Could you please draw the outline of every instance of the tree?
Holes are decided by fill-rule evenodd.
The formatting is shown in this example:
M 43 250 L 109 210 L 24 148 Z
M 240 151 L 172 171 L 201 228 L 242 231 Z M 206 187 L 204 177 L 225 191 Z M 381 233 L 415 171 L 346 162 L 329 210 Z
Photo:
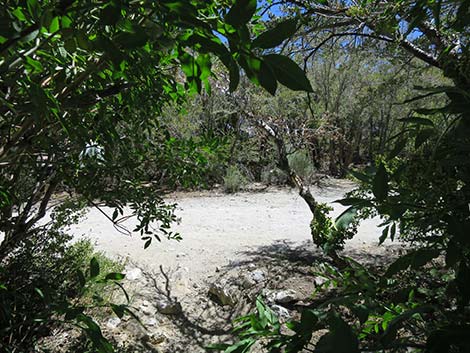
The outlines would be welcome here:
M 218 58 L 230 74 L 230 91 L 238 86 L 241 66 L 252 80 L 274 93 L 278 82 L 298 90 L 311 90 L 310 84 L 301 70 L 287 57 L 275 54 L 258 55 L 256 48 L 276 45 L 290 34 L 292 25 L 251 39 L 249 26 L 257 9 L 257 1 L 239 0 L 226 2 L 181 0 L 149 1 L 128 1 L 18 0 L 1 2 L 0 73 L 0 230 L 5 234 L 0 246 L 0 262 L 4 265 L 12 262 L 26 242 L 41 241 L 51 234 L 39 222 L 45 215 L 55 194 L 64 190 L 73 199 L 82 198 L 92 206 L 108 205 L 115 209 L 114 213 L 106 216 L 120 229 L 124 205 L 129 205 L 138 222 L 137 230 L 148 247 L 154 238 L 159 239 L 162 234 L 171 238 L 179 236 L 169 232 L 169 224 L 174 219 L 173 208 L 162 200 L 163 187 L 157 178 L 165 178 L 175 184 L 186 185 L 196 182 L 207 161 L 206 154 L 211 152 L 209 143 L 174 138 L 158 119 L 163 104 L 170 101 L 181 102 L 188 91 L 197 92 L 208 90 L 213 58 Z M 15 289 L 1 285 L 8 303 L 15 307 Z M 80 316 L 94 338 L 100 332 L 93 320 Z M 109 345 L 98 339 L 101 351 L 109 351 Z M 89 277 L 96 278 L 96 264 L 92 263 Z M 17 336 L 20 344 L 27 345 L 29 341 Z M 276 41 L 272 43 L 271 34 L 276 34 Z
M 326 34 L 326 38 L 312 44 L 313 53 L 334 38 L 351 39 L 364 43 L 376 42 L 379 49 L 377 55 L 391 52 L 394 57 L 413 57 L 441 70 L 452 83 L 447 85 L 417 86 L 418 94 L 408 102 L 418 102 L 430 97 L 443 99 L 438 107 L 428 104 L 401 118 L 402 130 L 387 140 L 385 154 L 377 156 L 373 166 L 360 172 L 351 171 L 363 186 L 338 203 L 348 206 L 349 219 L 359 212 L 360 218 L 376 213 L 383 218 L 383 232 L 378 241 L 398 237 L 414 246 L 407 254 L 398 258 L 384 271 L 364 266 L 350 259 L 345 268 L 330 267 L 326 274 L 338 288 L 335 297 L 303 310 L 301 320 L 288 323 L 287 327 L 293 331 L 292 335 L 284 334 L 279 324 L 263 305 L 258 305 L 258 312 L 242 321 L 239 328 L 244 339 L 229 348 L 221 347 L 229 351 L 249 349 L 255 339 L 270 337 L 266 345 L 273 351 L 299 352 L 310 345 L 313 332 L 324 329 L 328 330 L 315 345 L 314 352 L 350 352 L 373 351 L 399 352 L 412 350 L 418 352 L 466 352 L 470 349 L 468 312 L 470 303 L 469 250 L 468 234 L 470 221 L 468 209 L 470 174 L 470 140 L 469 55 L 468 46 L 470 22 L 468 1 L 306 1 L 284 1 L 304 16 L 308 30 Z

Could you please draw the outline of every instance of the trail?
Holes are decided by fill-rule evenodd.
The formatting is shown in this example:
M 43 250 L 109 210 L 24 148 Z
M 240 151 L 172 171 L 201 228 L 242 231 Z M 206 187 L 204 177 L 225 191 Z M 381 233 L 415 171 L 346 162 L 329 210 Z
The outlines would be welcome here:
M 164 268 L 175 270 L 182 269 L 186 272 L 189 282 L 199 283 L 219 268 L 247 261 L 260 249 L 285 245 L 293 247 L 312 247 L 309 226 L 311 219 L 311 214 L 306 204 L 294 189 L 274 188 L 261 192 L 245 192 L 230 194 L 214 191 L 183 193 L 175 193 L 167 199 L 178 204 L 177 215 L 180 219 L 179 224 L 175 224 L 172 229 L 180 233 L 183 239 L 179 242 L 172 240 L 154 241 L 149 248 L 143 249 L 143 242 L 137 233 L 130 237 L 119 233 L 107 219 L 96 209 L 90 209 L 84 220 L 70 229 L 76 238 L 89 237 L 96 245 L 98 249 L 113 257 L 127 258 L 145 268 L 157 269 L 161 264 Z M 346 208 L 333 201 L 343 197 L 344 193 L 352 189 L 354 184 L 344 180 L 332 180 L 321 188 L 314 187 L 312 191 L 318 201 L 330 204 L 335 209 L 331 212 L 335 218 Z M 377 226 L 380 222 L 377 218 L 361 223 L 357 237 L 347 242 L 346 249 L 366 252 L 377 248 L 379 233 Z M 131 230 L 134 225 L 131 221 L 124 225 Z M 112 210 L 104 210 L 111 215 Z

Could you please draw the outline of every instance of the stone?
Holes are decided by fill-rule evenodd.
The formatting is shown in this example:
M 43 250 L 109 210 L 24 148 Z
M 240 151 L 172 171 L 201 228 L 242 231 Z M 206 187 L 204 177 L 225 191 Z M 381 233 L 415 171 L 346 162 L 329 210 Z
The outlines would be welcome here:
M 209 288 L 209 293 L 216 297 L 221 304 L 224 305 L 234 306 L 236 304 L 236 300 L 235 297 L 229 288 L 220 283 L 212 283 Z
M 126 272 L 126 279 L 133 281 L 134 280 L 140 279 L 142 276 L 142 270 L 138 268 L 134 268 Z
M 250 277 L 256 282 L 258 283 L 264 281 L 266 276 L 265 275 L 264 271 L 258 269 L 256 270 L 255 270 L 250 273 Z
M 314 283 L 316 287 L 319 287 L 326 283 L 328 279 L 324 277 L 318 276 L 314 278 Z
M 156 302 L 156 306 L 158 311 L 159 312 L 166 315 L 174 315 L 178 314 L 182 312 L 182 308 L 180 303 L 175 300 L 169 300 L 165 298 L 166 299 L 161 299 Z
M 119 325 L 121 322 L 121 320 L 120 319 L 116 317 L 117 318 L 111 318 L 107 321 L 106 326 L 111 329 L 116 329 Z
M 274 302 L 278 303 L 279 304 L 285 304 L 295 302 L 299 300 L 298 293 L 293 290 L 289 289 L 287 290 L 283 290 L 275 293 L 274 298 Z
M 153 345 L 157 345 L 160 344 L 166 340 L 167 340 L 167 336 L 166 338 L 165 334 L 157 332 L 158 333 L 147 334 L 143 336 L 142 336 L 141 340 L 144 342 L 149 343 Z
M 147 326 L 156 326 L 158 322 L 157 321 L 155 318 L 150 318 L 144 322 L 144 325 Z
M 252 279 L 250 275 L 244 275 L 241 279 L 239 283 L 244 289 L 248 289 L 256 285 L 256 282 Z
M 271 310 L 275 313 L 278 318 L 283 320 L 287 320 L 291 319 L 291 315 L 289 311 L 285 308 L 279 305 L 273 304 L 275 305 L 271 305 Z

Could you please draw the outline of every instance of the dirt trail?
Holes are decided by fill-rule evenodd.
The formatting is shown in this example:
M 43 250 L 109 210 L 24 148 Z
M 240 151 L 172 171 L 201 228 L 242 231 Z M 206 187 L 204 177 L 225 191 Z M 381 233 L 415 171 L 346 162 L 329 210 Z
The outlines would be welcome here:
M 113 226 L 97 209 L 90 209 L 84 220 L 72 228 L 72 232 L 76 237 L 85 236 L 96 242 L 97 248 L 112 256 L 128 258 L 145 268 L 156 269 L 161 265 L 167 269 L 184 271 L 189 282 L 199 283 L 219 269 L 256 258 L 259 253 L 284 245 L 292 247 L 311 247 L 309 226 L 311 214 L 306 204 L 293 189 L 275 188 L 260 192 L 229 195 L 215 191 L 207 192 L 177 193 L 171 196 L 168 201 L 178 203 L 177 215 L 181 218 L 180 224 L 175 224 L 173 230 L 178 231 L 184 239 L 179 242 L 164 240 L 160 243 L 155 240 L 150 247 L 144 250 L 143 243 L 137 233 L 131 237 L 120 234 Z M 356 238 L 348 242 L 347 249 L 367 251 L 377 247 L 378 237 L 377 225 L 380 220 L 374 219 L 363 222 Z M 331 203 L 340 198 L 354 186 L 351 182 L 343 180 L 328 181 L 322 188 L 314 187 L 312 191 L 316 198 L 321 202 Z M 330 204 L 334 207 L 333 216 L 338 215 L 346 208 L 338 204 Z M 131 230 L 133 225 L 131 221 L 125 225 Z
M 276 294 L 286 290 L 294 292 L 300 301 L 308 303 L 315 288 L 325 280 L 313 273 L 312 268 L 325 261 L 320 252 L 313 247 L 309 228 L 311 213 L 303 199 L 293 190 L 285 188 L 272 188 L 259 192 L 250 192 L 227 195 L 220 191 L 177 193 L 168 197 L 168 201 L 178 203 L 177 215 L 182 220 L 172 228 L 183 236 L 183 240 L 155 242 L 145 250 L 138 234 L 130 237 L 122 235 L 97 209 L 90 209 L 84 220 L 70 230 L 78 238 L 85 236 L 91 238 L 99 249 L 113 257 L 128 258 L 127 275 L 123 284 L 131 295 L 131 306 L 146 326 L 145 330 L 132 319 L 106 318 L 102 323 L 106 334 L 115 339 L 122 352 L 158 352 L 163 353 L 186 352 L 204 353 L 208 344 L 226 342 L 231 338 L 229 333 L 234 319 L 251 311 L 256 297 L 261 294 L 282 320 L 298 318 L 298 311 L 280 306 L 272 301 Z M 382 262 L 396 251 L 392 247 L 378 246 L 378 218 L 363 222 L 356 238 L 346 244 L 347 255 L 363 261 Z M 354 187 L 351 182 L 343 180 L 328 180 L 321 188 L 313 187 L 312 192 L 318 201 L 329 203 L 334 207 L 333 216 L 339 215 L 346 207 L 332 203 Z M 132 229 L 134 224 L 128 222 L 127 228 Z M 163 311 L 170 306 L 171 312 Z M 67 333 L 62 335 L 66 341 Z

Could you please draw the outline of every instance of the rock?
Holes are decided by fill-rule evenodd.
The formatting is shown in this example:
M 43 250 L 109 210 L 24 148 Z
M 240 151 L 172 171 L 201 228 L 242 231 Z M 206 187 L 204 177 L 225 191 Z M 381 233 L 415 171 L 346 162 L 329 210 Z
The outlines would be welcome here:
M 166 299 L 161 299 L 156 302 L 156 306 L 158 311 L 159 312 L 166 315 L 174 315 L 178 314 L 182 312 L 182 308 L 180 303 L 176 301 L 172 301 L 165 298 Z
M 242 277 L 239 283 L 244 289 L 248 289 L 256 285 L 256 282 L 252 279 L 250 275 L 246 275 Z
M 107 321 L 106 326 L 111 329 L 116 329 L 118 325 L 122 322 L 121 321 L 120 319 L 116 317 L 117 318 L 112 318 Z
M 236 301 L 235 297 L 229 288 L 220 283 L 212 283 L 209 288 L 209 293 L 216 297 L 221 304 L 223 305 L 227 305 L 231 306 L 235 305 Z
M 158 322 L 157 321 L 155 318 L 150 318 L 144 322 L 144 325 L 147 326 L 156 326 Z
M 168 338 L 162 333 L 156 332 L 158 333 L 147 334 L 143 336 L 142 336 L 141 340 L 144 342 L 145 342 L 149 343 L 153 345 L 157 345 L 163 342 Z
M 251 279 L 258 283 L 264 281 L 266 276 L 265 275 L 264 271 L 258 269 L 253 271 L 250 274 Z
M 134 268 L 126 272 L 126 279 L 133 281 L 134 280 L 140 279 L 142 276 L 142 270 L 138 268 Z
M 291 319 L 291 315 L 289 311 L 285 308 L 279 305 L 273 304 L 275 305 L 271 305 L 271 310 L 276 314 L 278 318 L 283 320 L 287 320 Z
M 274 304 L 275 300 L 275 298 L 276 292 L 272 290 L 264 288 L 261 293 L 265 299 L 266 303 L 270 304 Z
M 314 283 L 316 287 L 322 286 L 326 281 L 327 283 L 327 278 L 319 276 L 318 276 L 314 278 Z
M 286 290 L 283 290 L 276 293 L 275 292 L 274 298 L 274 302 L 278 303 L 279 304 L 283 304 L 295 302 L 299 300 L 299 298 L 298 294 L 294 290 L 290 289 Z

